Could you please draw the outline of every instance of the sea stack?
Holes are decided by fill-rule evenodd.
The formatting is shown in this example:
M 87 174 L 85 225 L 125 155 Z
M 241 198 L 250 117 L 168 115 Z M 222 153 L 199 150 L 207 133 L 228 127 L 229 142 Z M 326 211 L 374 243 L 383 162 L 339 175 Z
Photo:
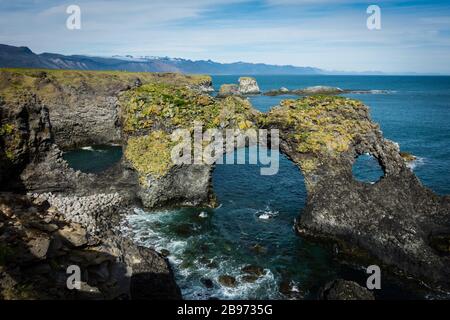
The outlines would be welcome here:
M 240 94 L 245 95 L 258 94 L 262 93 L 261 92 L 258 85 L 256 80 L 254 78 L 250 77 L 243 77 L 239 78 L 239 90 Z
M 220 88 L 219 92 L 217 95 L 218 98 L 224 98 L 230 96 L 240 96 L 241 94 L 239 90 L 239 86 L 235 84 L 223 84 Z

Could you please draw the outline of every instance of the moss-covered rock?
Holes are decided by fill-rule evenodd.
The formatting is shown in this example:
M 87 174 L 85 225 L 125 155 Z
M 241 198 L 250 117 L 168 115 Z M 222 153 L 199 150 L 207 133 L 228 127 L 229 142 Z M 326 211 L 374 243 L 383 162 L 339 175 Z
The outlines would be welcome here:
M 86 145 L 120 143 L 120 138 L 121 129 L 119 119 L 119 111 L 118 95 L 122 92 L 147 84 L 152 83 L 186 87 L 198 92 L 210 91 L 212 82 L 210 76 L 196 75 L 185 75 L 173 73 L 141 73 L 110 71 L 43 70 L 39 69 L 0 69 L 0 97 L 6 102 L 12 102 L 27 92 L 35 95 L 49 110 L 51 118 L 52 127 L 56 142 L 61 148 L 68 149 Z
M 239 90 L 239 85 L 235 84 L 222 84 L 220 88 L 217 97 L 219 98 L 223 98 L 231 96 L 240 96 L 241 94 Z
M 329 96 L 312 96 L 296 100 L 291 99 L 282 101 L 279 106 L 270 111 L 264 121 L 265 126 L 282 129 L 288 139 L 295 141 L 295 145 L 296 151 L 302 154 L 311 155 L 303 160 L 300 165 L 304 171 L 310 171 L 318 167 L 320 158 L 318 155 L 334 158 L 338 157 L 343 152 L 348 151 L 350 145 L 356 141 L 358 137 L 366 134 L 377 127 L 368 119 L 368 109 L 361 102 L 341 97 Z
M 412 162 L 418 159 L 417 158 L 417 157 L 410 153 L 406 152 L 400 152 L 400 155 L 406 162 L 410 163 L 408 162 Z
M 173 145 L 168 134 L 163 131 L 155 131 L 146 136 L 129 137 L 125 153 L 126 158 L 130 161 L 134 168 L 143 176 L 151 175 L 155 177 L 160 177 L 167 173 L 173 165 L 170 152 Z
M 243 130 L 256 127 L 259 114 L 248 101 L 237 97 L 229 97 L 222 99 L 215 99 L 198 91 L 185 86 L 176 86 L 163 83 L 151 83 L 130 90 L 121 95 L 120 100 L 122 112 L 123 134 L 126 141 L 125 158 L 138 173 L 140 177 L 141 190 L 140 196 L 144 204 L 149 207 L 174 204 L 215 206 L 215 199 L 210 191 L 210 178 L 211 164 L 204 163 L 188 164 L 182 165 L 173 163 L 171 156 L 172 149 L 180 141 L 171 141 L 171 134 L 177 129 L 187 129 L 192 140 L 195 127 L 201 126 L 203 131 L 215 128 L 221 130 L 231 128 Z M 171 195 L 164 194 L 167 188 L 171 188 Z
M 212 128 L 226 128 L 238 127 L 242 122 L 254 120 L 257 113 L 252 107 L 248 101 L 235 97 L 231 97 L 221 100 L 216 100 L 211 97 L 185 87 L 158 83 L 148 84 L 127 92 L 122 95 L 121 100 L 123 119 L 123 130 L 128 134 L 151 130 L 157 128 L 162 128 L 167 131 L 171 131 L 176 128 L 186 128 L 193 127 L 194 121 L 202 123 L 205 129 Z

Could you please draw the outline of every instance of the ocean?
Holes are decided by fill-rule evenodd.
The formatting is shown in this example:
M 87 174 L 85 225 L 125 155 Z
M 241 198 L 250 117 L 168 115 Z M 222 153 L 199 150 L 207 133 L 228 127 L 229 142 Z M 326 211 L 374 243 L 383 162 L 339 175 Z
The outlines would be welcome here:
M 366 273 L 341 264 L 334 260 L 329 248 L 309 242 L 296 235 L 291 227 L 306 203 L 306 193 L 302 174 L 295 165 L 282 155 L 279 173 L 273 176 L 260 176 L 258 165 L 217 165 L 213 175 L 213 184 L 220 206 L 215 209 L 198 208 L 151 212 L 136 207 L 127 219 L 128 225 L 123 227 L 137 243 L 161 250 L 168 250 L 178 283 L 185 299 L 314 299 L 320 287 L 329 281 L 339 277 L 365 283 Z M 255 76 L 262 91 L 284 87 L 295 89 L 317 85 L 323 85 L 355 90 L 372 90 L 371 94 L 350 94 L 345 96 L 361 100 L 370 107 L 372 119 L 380 124 L 385 137 L 399 143 L 401 150 L 411 153 L 418 159 L 410 165 L 425 186 L 439 194 L 450 194 L 450 77 L 380 76 L 281 76 Z M 117 159 L 117 149 L 95 148 L 68 152 L 65 157 L 73 167 L 80 168 L 86 161 L 90 167 L 83 169 L 88 172 L 100 171 L 111 158 Z M 387 299 L 427 297 L 428 293 L 401 279 L 383 274 L 383 290 L 377 293 L 378 297 Z M 372 159 L 368 157 L 354 167 L 355 177 L 370 182 L 379 177 L 379 167 Z M 276 97 L 254 96 L 249 97 L 254 107 L 263 112 L 278 104 L 282 99 L 299 97 L 280 96 Z M 216 91 L 223 83 L 237 83 L 239 76 L 214 76 L 213 80 Z M 256 279 L 247 275 L 241 268 L 250 265 L 263 268 L 262 276 Z M 222 285 L 218 280 L 223 274 L 236 278 L 236 286 L 229 287 Z M 105 160 L 105 153 L 112 155 Z

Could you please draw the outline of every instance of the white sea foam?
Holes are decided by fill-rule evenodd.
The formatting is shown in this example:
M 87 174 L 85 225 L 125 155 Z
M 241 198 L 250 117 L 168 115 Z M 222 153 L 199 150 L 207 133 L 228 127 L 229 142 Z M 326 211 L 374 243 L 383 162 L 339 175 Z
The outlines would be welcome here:
M 85 146 L 87 147 L 83 147 L 80 149 L 87 151 L 94 151 L 93 147 L 91 146 Z
M 259 277 L 254 283 L 244 282 L 244 274 L 241 269 L 245 266 L 234 259 L 230 259 L 226 256 L 221 256 L 209 257 L 206 261 L 199 258 L 194 261 L 192 265 L 182 265 L 186 260 L 186 250 L 194 237 L 199 237 L 198 235 L 180 240 L 167 235 L 153 227 L 155 223 L 166 223 L 178 212 L 163 211 L 159 212 L 149 213 L 136 207 L 131 214 L 126 217 L 126 221 L 122 229 L 123 232 L 131 236 L 134 241 L 138 244 L 158 250 L 167 249 L 170 253 L 168 259 L 174 269 L 176 280 L 180 287 L 182 294 L 185 299 L 205 300 L 211 297 L 222 299 L 248 299 L 263 295 L 271 299 L 282 298 L 278 290 L 277 280 L 274 275 L 269 269 L 265 269 L 265 274 Z M 237 283 L 236 287 L 227 287 L 220 284 L 218 280 L 221 275 L 229 275 L 235 278 Z M 203 285 L 200 280 L 202 278 L 211 280 L 214 284 L 213 288 L 208 288 Z M 272 212 L 268 206 L 265 211 L 261 211 L 260 213 L 274 216 L 278 213 Z M 211 267 L 209 264 L 213 262 L 217 263 L 217 267 Z
M 407 167 L 412 171 L 413 171 L 418 167 L 424 165 L 426 161 L 426 159 L 422 157 L 417 157 L 415 160 L 407 163 Z
M 268 206 L 263 210 L 257 211 L 256 214 L 257 215 L 259 219 L 265 220 L 269 220 L 274 218 L 278 215 L 278 211 L 272 211 L 270 207 Z

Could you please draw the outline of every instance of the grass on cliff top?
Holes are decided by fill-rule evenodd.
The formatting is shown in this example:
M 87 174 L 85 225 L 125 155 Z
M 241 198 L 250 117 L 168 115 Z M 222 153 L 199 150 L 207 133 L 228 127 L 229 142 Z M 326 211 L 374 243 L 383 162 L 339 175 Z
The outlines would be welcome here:
M 143 83 L 164 83 L 176 85 L 194 86 L 211 83 L 211 77 L 204 75 L 184 75 L 177 73 L 122 72 L 123 71 L 92 71 L 70 70 L 30 69 L 0 69 L 0 94 L 7 102 L 26 91 L 36 93 L 41 101 L 46 102 L 54 102 L 55 98 L 66 98 L 71 93 L 75 92 L 80 94 L 85 93 L 94 93 L 97 95 L 114 94 L 118 91 L 123 90 L 134 85 L 137 78 Z
M 306 154 L 317 155 L 310 158 L 302 164 L 302 168 L 306 171 L 312 171 L 319 165 L 318 160 L 322 155 L 330 157 L 336 157 L 341 153 L 347 151 L 352 143 L 358 135 L 364 135 L 375 127 L 368 117 L 368 109 L 359 101 L 341 97 L 329 96 L 311 96 L 296 100 L 285 100 L 281 102 L 280 106 L 271 110 L 264 119 L 265 125 L 282 128 L 289 133 L 288 138 L 293 139 L 297 144 L 297 151 Z
M 152 83 L 126 92 L 121 98 L 123 117 L 124 131 L 131 134 L 139 131 L 162 127 L 169 131 L 175 128 L 192 128 L 195 121 L 202 123 L 205 129 L 212 128 L 237 128 L 246 129 L 253 126 L 253 120 L 257 113 L 248 101 L 235 97 L 231 97 L 221 100 L 216 100 L 211 97 L 182 86 L 176 86 L 159 83 Z
M 121 97 L 123 128 L 124 132 L 129 136 L 128 143 L 125 153 L 125 157 L 141 175 L 141 183 L 145 184 L 146 176 L 160 177 L 167 173 L 173 165 L 170 155 L 172 148 L 176 143 L 171 143 L 170 134 L 177 128 L 187 128 L 192 134 L 195 121 L 202 124 L 204 130 L 211 128 L 238 128 L 242 130 L 255 127 L 254 122 L 258 114 L 247 100 L 231 97 L 221 100 L 216 100 L 209 96 L 182 86 L 176 86 L 160 83 L 153 83 L 136 88 L 125 93 Z

